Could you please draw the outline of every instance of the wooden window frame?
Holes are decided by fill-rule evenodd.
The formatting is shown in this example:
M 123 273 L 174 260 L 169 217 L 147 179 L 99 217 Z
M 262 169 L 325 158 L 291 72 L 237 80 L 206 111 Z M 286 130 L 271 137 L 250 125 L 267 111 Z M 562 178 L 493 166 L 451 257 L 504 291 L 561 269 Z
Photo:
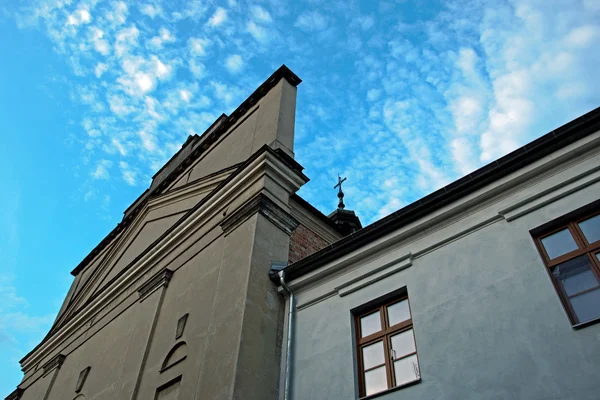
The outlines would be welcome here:
M 417 347 L 412 319 L 412 313 L 409 300 L 407 294 L 400 296 L 376 306 L 369 308 L 354 315 L 354 319 L 356 336 L 355 340 L 356 344 L 357 365 L 359 388 L 359 398 L 378 396 L 389 391 L 412 385 L 421 381 L 420 367 Z M 413 381 L 396 386 L 393 363 L 417 354 L 417 370 L 418 378 Z M 364 376 L 366 372 L 382 367 L 385 366 L 387 384 L 388 388 L 379 392 L 371 394 L 367 396 Z M 412 329 L 413 333 L 413 338 L 415 351 L 398 357 L 393 357 L 391 350 L 391 338 L 396 335 Z M 362 349 L 379 341 L 383 341 L 385 362 L 371 367 L 367 369 L 363 369 L 363 360 Z M 407 301 L 410 318 L 392 326 L 389 325 L 387 308 L 391 306 L 406 300 Z M 361 318 L 379 312 L 381 321 L 381 330 L 365 337 L 361 337 Z
M 580 321 L 575 312 L 569 299 L 587 292 L 595 290 L 600 286 L 600 262 L 596 255 L 600 250 L 600 239 L 590 244 L 578 224 L 593 217 L 600 215 L 600 209 L 596 206 L 593 211 L 588 210 L 584 214 L 580 211 L 576 211 L 559 218 L 560 224 L 556 223 L 550 225 L 551 229 L 534 230 L 532 233 L 536 246 L 544 263 L 549 276 L 573 327 L 586 324 L 600 320 L 600 318 L 593 319 L 589 321 Z M 585 255 L 590 259 L 591 270 L 598 282 L 598 286 L 568 296 L 552 273 L 552 269 L 556 266 L 565 262 Z M 550 259 L 542 242 L 543 239 L 563 230 L 567 228 L 577 245 L 577 249 L 564 254 L 553 259 Z

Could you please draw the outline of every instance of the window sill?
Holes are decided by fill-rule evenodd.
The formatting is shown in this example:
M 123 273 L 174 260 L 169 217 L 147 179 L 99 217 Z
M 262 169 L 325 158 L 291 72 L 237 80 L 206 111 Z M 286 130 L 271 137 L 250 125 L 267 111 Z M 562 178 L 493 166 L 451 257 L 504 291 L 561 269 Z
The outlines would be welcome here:
M 419 379 L 406 384 L 389 389 L 367 396 L 358 398 L 358 400 L 369 400 L 374 399 L 378 397 L 383 396 L 392 392 L 415 385 L 421 382 L 421 381 L 420 377 Z
M 594 324 L 600 323 L 600 318 L 596 318 L 585 322 L 574 325 L 571 327 L 575 330 L 578 330 Z

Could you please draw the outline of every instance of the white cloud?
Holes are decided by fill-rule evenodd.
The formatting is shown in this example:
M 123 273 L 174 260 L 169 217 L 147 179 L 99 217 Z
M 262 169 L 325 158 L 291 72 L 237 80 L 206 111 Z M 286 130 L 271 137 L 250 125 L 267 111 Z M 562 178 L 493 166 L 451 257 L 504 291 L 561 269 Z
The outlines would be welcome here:
M 136 74 L 134 78 L 134 82 L 137 87 L 142 95 L 153 90 L 155 85 L 155 80 L 150 74 L 141 72 Z M 131 89 L 128 93 L 132 93 Z
M 404 205 L 401 199 L 394 197 L 390 199 L 384 204 L 384 205 L 379 208 L 376 219 L 380 219 L 386 216 L 399 209 Z
M 102 159 L 97 163 L 96 167 L 92 173 L 91 172 L 91 176 L 95 179 L 100 180 L 106 180 L 110 178 L 109 170 L 112 166 L 112 161 L 104 159 Z
M 156 80 L 154 76 L 147 72 L 138 71 L 134 75 L 122 76 L 117 79 L 117 81 L 122 89 L 126 93 L 131 96 L 142 96 L 150 92 L 155 88 L 156 84 Z
M 372 28 L 374 26 L 375 20 L 372 16 L 368 15 L 370 16 L 362 16 L 357 18 L 357 21 L 360 26 L 363 30 L 368 30 Z
M 107 12 L 104 17 L 109 22 L 114 26 L 122 25 L 126 22 L 128 14 L 128 7 L 126 3 L 122 1 L 118 1 L 111 4 L 113 7 L 111 11 Z
M 600 27 L 596 25 L 585 25 L 574 28 L 567 36 L 566 39 L 567 44 L 574 47 L 581 48 L 585 48 L 591 45 L 597 45 L 600 40 Z
M 186 19 L 190 19 L 195 22 L 204 16 L 208 8 L 207 2 L 198 0 L 192 1 L 187 1 L 183 3 L 185 7 L 179 7 L 180 9 L 183 8 L 181 11 L 175 11 L 171 13 L 171 17 L 176 21 L 178 21 Z
M 157 78 L 161 80 L 165 80 L 170 78 L 174 68 L 170 65 L 164 63 L 156 56 L 151 56 L 150 60 L 152 64 L 154 73 Z
M 128 102 L 125 97 L 115 94 L 108 96 L 108 101 L 110 110 L 115 114 L 120 117 L 126 116 L 127 115 L 134 111 L 134 107 L 130 106 Z
M 126 148 L 118 139 L 114 138 L 111 141 L 112 144 L 122 156 L 127 156 L 127 152 L 128 153 Z
M 456 133 L 458 138 L 451 143 L 452 148 L 456 149 L 456 143 L 466 144 L 473 139 L 459 138 L 466 135 L 473 136 L 481 132 L 483 120 L 485 117 L 485 112 L 487 105 L 489 88 L 485 85 L 483 74 L 478 67 L 480 61 L 478 55 L 470 48 L 461 48 L 458 53 L 455 63 L 456 67 L 456 73 L 454 80 L 446 94 L 448 105 L 453 117 Z M 473 166 L 473 154 L 469 152 L 468 158 L 455 159 L 457 162 L 462 173 L 466 173 L 467 169 L 463 165 L 468 165 Z M 466 154 L 463 152 L 455 152 L 455 154 Z
M 0 332 L 4 331 L 4 338 L 9 339 L 16 342 L 19 338 L 12 337 L 12 334 L 8 338 L 5 331 L 9 330 L 18 332 L 19 334 L 37 332 L 43 332 L 49 329 L 56 315 L 52 314 L 43 316 L 30 315 L 19 311 L 6 313 L 0 313 Z
M 174 70 L 172 65 L 164 63 L 158 57 L 153 55 L 148 60 L 141 57 L 125 57 L 122 63 L 122 68 L 124 73 L 117 80 L 122 90 L 131 96 L 137 97 L 142 96 L 154 90 L 157 85 L 157 80 L 165 81 L 170 79 Z
M 241 56 L 237 54 L 236 54 L 229 56 L 226 60 L 225 65 L 227 69 L 230 73 L 237 73 L 241 71 L 244 65 L 244 62 Z
M 98 129 L 97 128 L 94 123 L 90 118 L 84 118 L 82 122 L 82 126 L 87 133 L 88 136 L 92 138 L 96 138 L 102 135 L 102 132 Z
M 252 35 L 256 41 L 257 41 L 264 44 L 265 43 L 269 42 L 269 40 L 268 31 L 263 27 L 257 24 L 253 21 L 249 21 L 246 26 L 246 31 Z
M 146 96 L 144 100 L 145 105 L 146 107 L 146 111 L 147 113 L 152 119 L 159 120 L 163 119 L 164 117 L 159 110 L 163 106 L 155 98 L 148 96 Z
M 67 25 L 78 26 L 84 24 L 89 24 L 92 18 L 88 9 L 81 7 L 68 16 L 67 21 Z
M 140 138 L 141 142 L 143 148 L 149 152 L 154 153 L 157 149 L 157 147 L 156 140 L 153 134 L 145 131 L 139 131 L 138 134 Z
M 218 99 L 222 101 L 227 108 L 228 108 L 234 105 L 234 101 L 240 97 L 241 93 L 239 89 L 233 86 L 227 85 L 223 83 L 216 81 L 211 81 L 210 85 L 214 91 L 214 96 Z
M 200 62 L 194 59 L 190 59 L 188 63 L 189 67 L 190 70 L 196 79 L 201 79 L 205 77 L 206 75 L 206 68 L 203 63 Z
M 252 14 L 255 21 L 263 23 L 270 23 L 272 22 L 272 18 L 270 13 L 262 7 L 260 6 L 253 6 L 250 8 L 251 14 Z
M 95 50 L 101 54 L 107 56 L 110 52 L 110 46 L 107 40 L 103 39 L 105 33 L 100 29 L 96 27 L 92 27 L 90 30 L 90 39 L 93 44 Z
M 208 24 L 209 26 L 214 27 L 220 26 L 222 24 L 227 20 L 227 11 L 221 7 L 218 7 L 210 19 L 209 18 Z
M 136 184 L 136 177 L 137 173 L 131 169 L 128 163 L 123 161 L 122 160 L 119 164 L 123 178 L 126 183 L 131 186 L 135 186 Z
M 190 52 L 193 56 L 205 56 L 207 47 L 209 47 L 212 43 L 210 39 L 200 38 L 190 38 L 188 41 L 188 45 Z
M 166 28 L 162 27 L 159 31 L 159 35 L 155 36 L 148 41 L 149 46 L 153 48 L 158 49 L 162 48 L 164 43 L 172 43 L 176 40 L 174 35 Z
M 328 23 L 327 18 L 317 11 L 310 11 L 302 13 L 296 20 L 295 26 L 303 30 L 308 31 L 320 31 L 325 29 L 328 27 Z
M 108 71 L 109 67 L 107 64 L 103 63 L 98 63 L 95 68 L 95 74 L 97 78 L 100 78 L 104 73 Z
M 116 35 L 115 48 L 115 52 L 118 57 L 122 57 L 127 53 L 133 48 L 137 46 L 137 40 L 139 36 L 139 31 L 135 25 L 133 25 L 128 28 L 121 29 Z
M 86 201 L 86 202 L 95 197 L 95 191 L 90 189 L 89 191 L 88 189 L 84 195 L 84 201 Z
M 179 114 L 183 117 L 188 117 L 192 109 L 206 108 L 212 104 L 211 100 L 208 96 L 201 94 L 204 91 L 200 89 L 198 82 L 189 83 L 179 83 L 176 88 L 170 91 L 169 92 L 164 99 L 161 99 L 161 113 L 164 115 L 168 113 L 172 116 Z
M 417 111 L 419 105 L 415 103 L 415 99 L 399 101 L 389 99 L 384 102 L 383 111 L 384 121 L 390 131 L 396 134 L 401 141 L 408 152 L 407 156 L 409 157 L 412 163 L 418 167 L 419 175 L 416 183 L 422 191 L 429 192 L 437 189 L 445 185 L 450 182 L 450 178 L 432 155 L 426 139 L 420 132 L 420 125 L 414 125 L 415 117 L 419 117 Z
M 149 4 L 145 4 L 141 6 L 140 7 L 140 12 L 145 15 L 153 19 L 157 16 L 162 14 L 162 10 L 160 6 Z
M 191 91 L 186 89 L 182 89 L 178 91 L 181 98 L 184 102 L 189 103 L 193 95 Z
M 372 102 L 378 99 L 380 99 L 379 98 L 381 94 L 381 90 L 375 89 L 377 88 L 372 88 L 367 91 L 367 97 L 368 101 Z

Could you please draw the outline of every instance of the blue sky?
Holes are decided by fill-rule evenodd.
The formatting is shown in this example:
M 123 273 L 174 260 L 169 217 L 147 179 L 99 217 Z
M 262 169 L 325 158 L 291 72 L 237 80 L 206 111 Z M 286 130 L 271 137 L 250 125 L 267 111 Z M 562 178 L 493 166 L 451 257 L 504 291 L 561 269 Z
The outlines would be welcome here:
M 10 393 L 22 377 L 17 363 L 46 333 L 71 282 L 70 271 L 120 220 L 123 210 L 146 188 L 154 172 L 176 151 L 190 133 L 201 133 L 223 112 L 229 113 L 283 62 L 303 79 L 298 91 L 295 155 L 311 180 L 299 193 L 326 214 L 334 209 L 337 199 L 333 188 L 338 173 L 348 177 L 345 187 L 347 208 L 356 210 L 365 224 L 384 216 L 529 141 L 600 105 L 600 0 L 568 1 L 329 1 L 163 1 L 43 0 L 0 2 L 0 163 L 3 174 L 0 216 L 0 396 Z

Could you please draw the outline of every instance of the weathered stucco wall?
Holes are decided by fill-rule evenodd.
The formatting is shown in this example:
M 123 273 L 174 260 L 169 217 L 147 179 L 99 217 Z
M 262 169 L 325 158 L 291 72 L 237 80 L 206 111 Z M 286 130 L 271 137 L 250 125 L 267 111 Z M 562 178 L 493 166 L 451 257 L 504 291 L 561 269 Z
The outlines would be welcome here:
M 600 191 L 599 135 L 595 134 L 577 151 L 587 152 L 551 168 L 544 168 L 543 161 L 519 186 L 499 190 L 491 197 L 463 208 L 452 217 L 444 217 L 442 212 L 428 218 L 439 218 L 428 226 L 424 221 L 406 228 L 405 235 L 397 232 L 387 237 L 389 245 L 382 245 L 383 239 L 373 245 L 383 246 L 361 260 L 340 262 L 336 272 L 328 275 L 323 271 L 335 265 L 326 265 L 310 277 L 292 283 L 298 302 L 294 355 L 292 395 L 294 399 L 351 399 L 358 398 L 352 309 L 406 286 L 410 301 L 422 379 L 421 383 L 379 396 L 382 400 L 401 399 L 556 399 L 591 400 L 599 398 L 600 386 L 600 324 L 577 330 L 572 328 L 530 234 L 530 230 L 598 199 Z M 509 221 L 502 214 L 510 205 L 517 205 L 519 210 L 531 207 L 524 214 Z M 521 172 L 497 184 L 520 180 Z M 560 153 L 543 160 L 560 159 Z

